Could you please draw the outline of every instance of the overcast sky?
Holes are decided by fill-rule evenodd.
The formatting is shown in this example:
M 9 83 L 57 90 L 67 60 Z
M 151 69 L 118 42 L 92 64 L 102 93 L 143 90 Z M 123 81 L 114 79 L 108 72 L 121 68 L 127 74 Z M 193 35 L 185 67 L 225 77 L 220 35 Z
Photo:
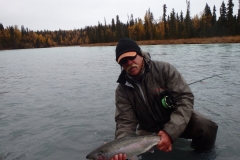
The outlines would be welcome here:
M 146 12 L 149 8 L 153 15 L 156 20 L 160 18 L 163 14 L 163 4 L 166 4 L 167 8 L 167 14 L 168 16 L 174 7 L 175 13 L 179 14 L 182 10 L 185 16 L 186 12 L 186 0 L 0 0 L 0 23 L 2 23 L 4 27 L 17 25 L 20 29 L 23 24 L 25 28 L 36 31 L 37 30 L 52 30 L 52 31 L 61 29 L 64 30 L 70 30 L 84 28 L 87 26 L 94 26 L 98 24 L 98 22 L 104 24 L 104 17 L 106 20 L 107 24 L 110 24 L 113 17 L 116 23 L 116 16 L 118 15 L 121 22 L 126 23 L 129 15 L 133 14 L 133 18 L 139 18 L 143 19 Z M 216 13 L 218 18 L 220 7 L 223 1 L 227 7 L 228 0 L 190 0 L 190 13 L 191 17 L 201 13 L 204 9 L 206 2 L 210 7 L 213 12 L 213 6 L 216 5 Z M 238 0 L 233 0 L 234 6 L 234 14 L 238 14 L 238 6 L 239 8 Z

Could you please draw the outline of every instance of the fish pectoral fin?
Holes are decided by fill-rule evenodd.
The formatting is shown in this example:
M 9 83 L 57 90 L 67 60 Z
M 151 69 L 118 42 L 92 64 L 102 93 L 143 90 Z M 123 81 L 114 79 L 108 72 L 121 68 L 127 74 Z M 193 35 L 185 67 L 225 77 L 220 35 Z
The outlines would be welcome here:
M 159 135 L 157 133 L 153 133 L 149 135 L 155 136 Z
M 143 158 L 140 156 L 134 156 L 129 159 L 127 160 L 141 160 Z
M 154 148 L 152 148 L 147 151 L 147 152 L 154 153 Z

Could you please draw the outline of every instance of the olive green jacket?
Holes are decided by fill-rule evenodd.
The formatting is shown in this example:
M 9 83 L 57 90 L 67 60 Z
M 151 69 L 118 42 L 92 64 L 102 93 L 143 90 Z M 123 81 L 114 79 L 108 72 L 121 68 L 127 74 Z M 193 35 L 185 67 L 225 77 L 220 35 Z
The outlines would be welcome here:
M 115 116 L 116 126 L 115 137 L 116 139 L 127 136 L 136 134 L 141 135 L 141 133 L 157 133 L 161 130 L 163 130 L 169 134 L 173 142 L 183 133 L 189 121 L 193 111 L 194 97 L 188 85 L 182 76 L 175 67 L 168 63 L 164 62 L 151 60 L 149 53 L 143 51 L 143 55 L 145 63 L 145 71 L 141 81 L 136 81 L 127 76 L 125 71 L 123 70 L 120 75 L 117 82 L 119 83 L 115 93 L 115 99 L 116 109 Z M 166 93 L 174 102 L 174 107 L 170 108 L 165 108 L 162 104 L 162 93 Z

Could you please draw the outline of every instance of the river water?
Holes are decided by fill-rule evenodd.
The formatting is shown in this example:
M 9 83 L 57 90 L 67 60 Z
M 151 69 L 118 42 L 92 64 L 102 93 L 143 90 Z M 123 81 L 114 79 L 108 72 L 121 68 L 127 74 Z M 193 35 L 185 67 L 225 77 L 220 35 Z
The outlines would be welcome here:
M 0 160 L 42 160 L 65 159 L 72 160 L 79 159 L 83 160 L 88 153 L 93 149 L 102 144 L 113 139 L 115 127 L 114 116 L 115 109 L 114 98 L 115 89 L 117 85 L 116 81 L 121 69 L 115 61 L 115 47 L 74 47 L 67 47 L 35 49 L 12 50 L 0 51 Z M 219 125 L 215 149 L 209 152 L 201 153 L 197 153 L 191 150 L 188 141 L 180 139 L 174 144 L 172 153 L 163 153 L 156 150 L 154 153 L 143 155 L 143 159 L 160 160 L 184 159 L 193 160 L 199 159 L 214 160 L 223 160 L 227 159 L 234 160 L 240 158 L 240 111 L 239 107 L 240 97 L 240 44 L 193 44 L 191 45 L 162 45 L 140 46 L 142 50 L 150 52 L 152 59 L 166 61 L 174 65 L 182 74 L 190 86 L 195 96 L 195 109 L 209 117 Z

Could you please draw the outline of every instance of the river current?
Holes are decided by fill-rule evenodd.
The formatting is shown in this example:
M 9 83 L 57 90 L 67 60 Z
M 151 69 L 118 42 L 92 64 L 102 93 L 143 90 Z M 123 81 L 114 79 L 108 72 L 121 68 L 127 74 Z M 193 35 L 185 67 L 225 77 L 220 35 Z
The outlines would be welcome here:
M 42 160 L 65 159 L 72 160 L 79 159 L 83 160 L 89 152 L 105 142 L 113 140 L 115 127 L 114 115 L 115 111 L 115 101 L 114 96 L 117 85 L 116 81 L 121 70 L 115 59 L 115 47 L 76 47 L 63 47 L 36 49 L 8 50 L 0 51 L 0 160 Z M 158 45 L 140 46 L 143 51 L 148 51 L 151 55 L 152 59 L 170 62 L 179 70 L 190 85 L 195 97 L 195 109 L 215 121 L 219 126 L 215 149 L 205 153 L 195 153 L 189 146 L 189 141 L 180 139 L 174 144 L 172 153 L 163 153 L 159 151 L 143 155 L 142 159 L 161 160 L 185 159 L 192 160 L 200 159 L 211 160 L 235 160 L 240 158 L 240 111 L 239 107 L 240 97 L 240 44 L 184 44 L 182 45 Z

